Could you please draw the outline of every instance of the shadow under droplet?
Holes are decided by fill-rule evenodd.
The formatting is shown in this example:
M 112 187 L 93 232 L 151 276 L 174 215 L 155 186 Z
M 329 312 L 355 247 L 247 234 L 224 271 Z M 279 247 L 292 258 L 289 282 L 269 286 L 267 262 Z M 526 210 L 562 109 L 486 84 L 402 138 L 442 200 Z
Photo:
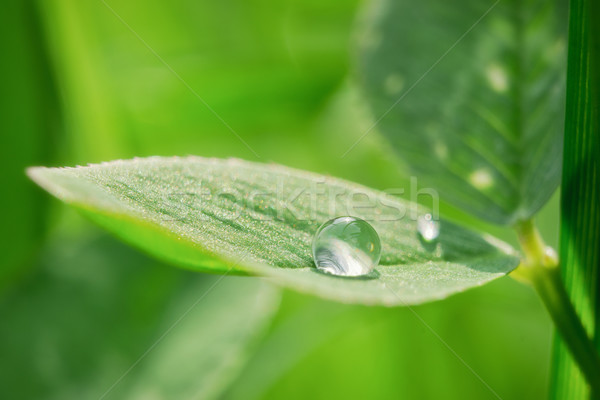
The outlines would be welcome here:
M 423 248 L 427 251 L 431 253 L 435 252 L 437 247 L 438 240 L 437 238 L 430 241 L 425 240 L 419 233 L 416 234 Z
M 372 280 L 379 279 L 380 275 L 377 269 L 375 269 L 367 274 L 358 276 L 348 276 L 336 275 L 322 271 L 315 267 L 311 267 L 311 272 L 326 276 L 331 277 L 350 280 Z

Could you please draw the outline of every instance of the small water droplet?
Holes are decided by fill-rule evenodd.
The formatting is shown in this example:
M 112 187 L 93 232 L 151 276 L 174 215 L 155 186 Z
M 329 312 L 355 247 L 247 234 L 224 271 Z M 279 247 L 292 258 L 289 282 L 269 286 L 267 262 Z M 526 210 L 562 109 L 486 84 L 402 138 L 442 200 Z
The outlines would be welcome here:
M 558 255 L 554 248 L 547 246 L 544 251 L 544 262 L 548 265 L 557 265 L 558 263 Z
M 430 242 L 436 239 L 439 235 L 440 229 L 440 225 L 439 221 L 434 220 L 432 214 L 428 213 L 427 214 L 420 216 L 417 221 L 417 229 L 422 238 L 427 242 Z
M 315 265 L 320 270 L 327 273 L 340 276 L 362 276 L 370 273 L 378 263 L 381 255 L 381 244 L 378 234 L 370 224 L 359 218 L 346 216 L 333 219 L 326 222 L 318 229 L 313 239 L 312 248 Z

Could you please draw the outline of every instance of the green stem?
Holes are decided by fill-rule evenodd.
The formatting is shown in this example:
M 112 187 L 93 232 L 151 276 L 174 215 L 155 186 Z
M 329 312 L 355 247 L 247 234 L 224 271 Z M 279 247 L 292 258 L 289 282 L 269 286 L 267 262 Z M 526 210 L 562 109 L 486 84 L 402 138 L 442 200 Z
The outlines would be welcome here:
M 557 260 L 554 260 L 555 256 L 551 254 L 552 249 L 547 246 L 543 240 L 532 219 L 528 219 L 517 224 L 515 228 L 522 248 L 526 257 L 525 261 L 529 264 L 548 264 L 549 267 L 553 266 L 557 264 Z M 549 257 L 553 258 L 547 260 L 545 260 Z
M 536 275 L 536 279 L 532 282 L 536 290 L 544 303 L 552 318 L 560 335 L 568 347 L 573 357 L 592 388 L 593 393 L 600 393 L 600 361 L 593 342 L 589 338 L 586 331 L 573 306 L 565 289 L 560 276 L 560 272 L 558 268 L 548 269 Z
M 520 266 L 515 272 L 518 279 L 527 281 L 534 287 L 543 302 L 555 324 L 556 328 L 591 387 L 593 393 L 600 393 L 600 358 L 593 342 L 590 338 L 577 313 L 569 297 L 561 278 L 558 262 L 554 250 L 546 246 L 532 220 L 528 220 L 517 224 L 516 229 L 525 257 Z

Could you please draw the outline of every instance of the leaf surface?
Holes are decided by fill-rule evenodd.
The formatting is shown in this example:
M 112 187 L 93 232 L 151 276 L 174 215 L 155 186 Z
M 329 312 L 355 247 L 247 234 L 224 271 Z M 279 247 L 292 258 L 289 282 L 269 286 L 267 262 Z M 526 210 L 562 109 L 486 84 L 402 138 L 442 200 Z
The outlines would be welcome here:
M 510 247 L 492 238 L 483 237 L 446 221 L 440 221 L 440 235 L 434 243 L 425 243 L 418 235 L 416 217 L 427 212 L 424 208 L 381 192 L 338 179 L 296 170 L 277 165 L 268 165 L 235 160 L 207 159 L 198 157 L 170 158 L 154 157 L 72 168 L 31 168 L 28 173 L 36 182 L 56 196 L 80 209 L 93 220 L 127 241 L 166 261 L 204 272 L 254 274 L 266 276 L 280 284 L 339 301 L 372 304 L 400 305 L 413 304 L 439 299 L 504 275 L 517 266 L 518 259 Z M 370 222 L 381 237 L 382 254 L 379 266 L 369 276 L 351 279 L 325 275 L 315 270 L 311 252 L 312 237 L 322 223 L 339 215 L 353 215 Z

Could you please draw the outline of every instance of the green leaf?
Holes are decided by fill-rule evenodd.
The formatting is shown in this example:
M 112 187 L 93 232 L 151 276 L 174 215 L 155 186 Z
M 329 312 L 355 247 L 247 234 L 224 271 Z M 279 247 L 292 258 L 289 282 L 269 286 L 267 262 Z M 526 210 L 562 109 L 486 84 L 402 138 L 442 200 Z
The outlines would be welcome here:
M 569 17 L 570 21 L 566 119 L 565 128 L 563 180 L 561 191 L 561 223 L 560 246 L 561 271 L 568 293 L 584 325 L 594 340 L 597 350 L 600 351 L 600 304 L 598 300 L 600 285 L 600 172 L 599 164 L 600 152 L 600 30 L 597 17 L 600 12 L 598 2 L 586 0 L 575 0 L 570 3 Z M 573 400 L 596 398 L 600 393 L 590 394 L 590 386 L 562 340 L 558 337 L 555 342 L 554 361 L 551 387 L 552 399 L 568 398 Z
M 35 271 L 23 285 L 16 287 L 0 301 L 0 311 L 3 321 L 0 331 L 0 351 L 3 361 L 0 365 L 0 384 L 4 397 L 26 399 L 100 399 L 197 398 L 216 399 L 237 375 L 266 329 L 279 304 L 279 293 L 270 285 L 263 282 L 235 277 L 203 275 L 166 267 L 106 236 L 79 232 L 77 236 L 61 232 L 43 252 L 43 258 Z
M 425 213 L 425 209 L 383 193 L 341 180 L 300 171 L 276 165 L 267 165 L 235 160 L 206 159 L 197 157 L 153 158 L 117 161 L 84 167 L 56 169 L 32 168 L 28 172 L 36 182 L 56 196 L 80 209 L 93 220 L 124 239 L 165 260 L 200 271 L 264 275 L 283 285 L 339 301 L 391 305 L 413 304 L 438 299 L 505 275 L 517 265 L 518 259 L 508 246 L 491 238 L 485 238 L 443 220 L 437 242 L 428 244 L 419 239 L 416 216 Z M 350 279 L 320 274 L 313 267 L 310 241 L 320 224 L 338 215 L 353 215 L 371 222 L 382 240 L 382 254 L 379 267 L 368 278 Z
M 545 204 L 560 183 L 564 102 L 566 23 L 566 1 L 518 0 L 495 1 L 465 0 L 458 2 L 426 0 L 417 3 L 387 0 L 374 3 L 361 39 L 359 63 L 361 85 L 372 110 L 377 129 L 387 138 L 401 160 L 424 184 L 439 190 L 441 199 L 454 204 L 485 220 L 501 224 L 510 224 L 530 217 Z

